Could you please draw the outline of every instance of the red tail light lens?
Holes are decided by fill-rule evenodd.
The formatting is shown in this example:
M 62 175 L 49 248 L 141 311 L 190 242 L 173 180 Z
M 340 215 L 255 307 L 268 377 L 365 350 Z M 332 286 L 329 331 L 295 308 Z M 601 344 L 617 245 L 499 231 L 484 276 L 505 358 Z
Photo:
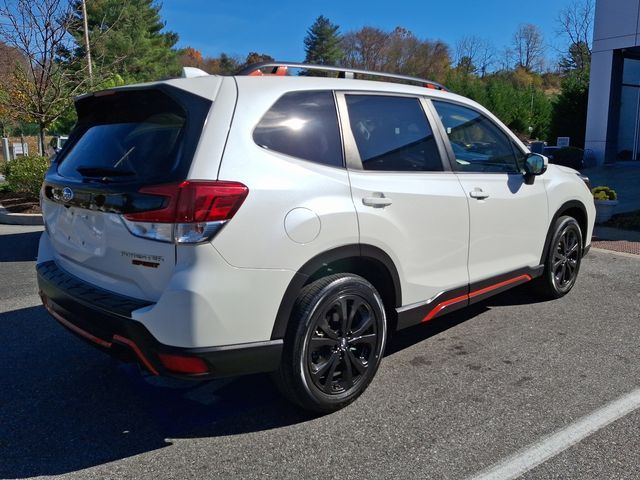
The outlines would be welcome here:
M 241 183 L 220 181 L 185 181 L 181 183 L 144 187 L 140 193 L 164 198 L 164 208 L 126 214 L 122 220 L 127 229 L 135 236 L 163 242 L 182 243 L 200 243 L 211 239 L 239 209 L 248 194 L 248 188 Z
M 192 223 L 222 221 L 231 219 L 240 207 L 248 193 L 248 188 L 241 183 L 220 181 L 185 181 L 181 183 L 147 187 L 141 188 L 140 193 L 166 197 L 167 201 L 164 209 L 126 214 L 125 219 L 132 221 L 160 223 Z

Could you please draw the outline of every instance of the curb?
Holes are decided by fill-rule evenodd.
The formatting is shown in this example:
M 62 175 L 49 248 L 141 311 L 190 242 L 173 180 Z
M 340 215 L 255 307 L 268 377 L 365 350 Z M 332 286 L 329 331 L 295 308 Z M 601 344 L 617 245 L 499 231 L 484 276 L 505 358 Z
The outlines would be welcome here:
M 615 250 L 601 248 L 593 247 L 590 251 L 602 253 L 610 254 L 623 257 L 636 259 L 636 260 L 640 259 L 640 255 L 631 253 L 617 251 Z
M 17 225 L 43 225 L 43 219 L 42 214 L 30 214 L 12 213 L 8 212 L 5 208 L 0 205 L 0 224 Z

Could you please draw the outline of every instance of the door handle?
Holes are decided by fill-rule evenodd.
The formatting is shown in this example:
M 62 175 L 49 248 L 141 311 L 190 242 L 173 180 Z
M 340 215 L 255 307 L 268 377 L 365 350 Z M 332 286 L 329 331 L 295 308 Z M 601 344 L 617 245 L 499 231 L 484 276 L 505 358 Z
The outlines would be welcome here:
M 383 208 L 392 204 L 392 200 L 389 198 L 384 196 L 384 194 L 380 192 L 374 192 L 373 196 L 367 197 L 362 198 L 362 202 L 365 206 L 369 206 L 375 208 Z
M 483 190 L 479 188 L 475 188 L 475 189 L 469 192 L 469 196 L 473 198 L 481 200 L 489 197 L 488 193 L 483 192 Z

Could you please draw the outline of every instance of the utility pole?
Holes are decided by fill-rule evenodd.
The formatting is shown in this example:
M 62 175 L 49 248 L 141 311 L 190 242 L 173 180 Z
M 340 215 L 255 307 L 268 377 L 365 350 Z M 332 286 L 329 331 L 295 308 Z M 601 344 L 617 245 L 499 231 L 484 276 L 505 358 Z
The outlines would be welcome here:
M 88 67 L 88 73 L 91 85 L 93 81 L 92 61 L 91 56 L 89 39 L 88 24 L 87 12 L 86 5 L 86 0 L 81 0 L 82 8 L 83 19 L 84 31 L 84 36 L 86 52 L 86 56 Z

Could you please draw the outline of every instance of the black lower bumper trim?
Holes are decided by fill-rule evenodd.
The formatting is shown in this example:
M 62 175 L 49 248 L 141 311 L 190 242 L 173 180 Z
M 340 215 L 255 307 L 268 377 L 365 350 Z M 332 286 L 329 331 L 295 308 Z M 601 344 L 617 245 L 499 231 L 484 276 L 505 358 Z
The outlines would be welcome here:
M 131 318 L 132 311 L 152 303 L 126 297 L 95 287 L 69 274 L 51 261 L 36 265 L 40 294 L 47 309 L 65 328 L 99 349 L 124 361 L 136 361 L 153 374 L 157 374 L 183 378 L 214 378 L 273 371 L 279 366 L 283 343 L 282 339 L 225 346 L 194 348 L 181 348 L 159 343 L 143 324 Z M 209 369 L 208 373 L 192 375 L 173 372 L 165 367 L 160 360 L 159 354 L 201 358 Z

